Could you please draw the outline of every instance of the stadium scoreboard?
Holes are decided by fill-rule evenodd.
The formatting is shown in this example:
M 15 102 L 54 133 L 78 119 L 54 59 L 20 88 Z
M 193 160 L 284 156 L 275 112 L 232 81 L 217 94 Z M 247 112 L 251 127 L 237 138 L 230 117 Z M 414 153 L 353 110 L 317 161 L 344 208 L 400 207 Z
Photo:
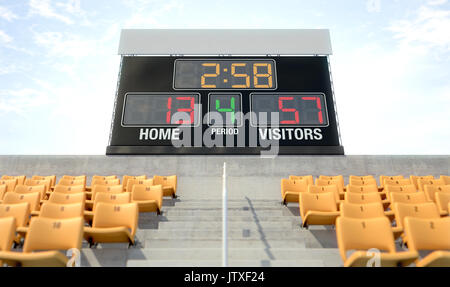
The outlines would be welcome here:
M 121 62 L 107 154 L 259 154 L 264 151 L 274 150 L 278 154 L 345 154 L 341 144 L 329 62 L 331 47 L 328 30 L 153 30 L 122 30 L 119 51 Z

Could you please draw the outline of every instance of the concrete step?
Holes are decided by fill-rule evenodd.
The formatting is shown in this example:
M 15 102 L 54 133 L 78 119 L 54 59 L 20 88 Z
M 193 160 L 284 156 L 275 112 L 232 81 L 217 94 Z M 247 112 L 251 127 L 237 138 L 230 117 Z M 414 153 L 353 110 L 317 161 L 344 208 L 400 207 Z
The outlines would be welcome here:
M 163 214 L 157 217 L 156 214 L 149 214 L 149 216 L 145 216 L 142 212 L 139 216 L 139 223 L 158 222 L 218 222 L 222 222 L 222 217 L 219 213 L 213 216 L 203 216 L 198 214 L 194 215 L 171 215 Z M 298 222 L 300 225 L 301 219 L 299 216 L 284 216 L 280 215 L 276 216 L 268 216 L 264 215 L 255 217 L 255 216 L 247 214 L 248 215 L 234 215 L 228 217 L 228 222 L 263 222 L 267 221 L 286 222 Z
M 286 230 L 299 229 L 299 222 L 295 222 L 288 220 L 284 221 L 264 221 L 260 222 L 248 221 L 232 221 L 228 223 L 228 229 L 256 229 L 261 228 L 262 230 L 271 229 Z M 212 221 L 208 222 L 202 221 L 190 221 L 186 222 L 174 221 L 168 221 L 166 222 L 159 222 L 158 227 L 159 230 L 166 230 L 185 229 L 198 230 L 202 229 L 215 230 L 222 230 L 222 221 Z
M 230 260 L 228 263 L 228 267 L 325 267 L 323 260 Z M 222 260 L 128 260 L 126 266 L 129 267 L 222 267 Z
M 163 215 L 167 217 L 172 216 L 199 216 L 203 217 L 216 216 L 221 216 L 223 210 L 217 209 L 186 209 L 188 210 L 173 208 L 175 209 L 169 209 L 163 210 Z M 262 209 L 251 211 L 252 210 L 232 209 L 228 209 L 228 217 L 241 216 L 257 216 L 255 217 L 264 216 L 295 216 L 287 210 L 277 209 L 279 210 L 266 210 Z
M 143 241 L 138 239 L 142 247 L 149 248 L 219 248 L 222 246 L 222 242 L 221 238 L 212 239 L 210 238 L 185 239 L 173 238 L 171 239 L 148 239 Z M 284 248 L 288 246 L 295 248 L 306 248 L 307 241 L 302 238 L 297 238 L 295 239 L 289 239 L 285 240 L 279 239 L 229 239 L 228 243 L 230 248 Z

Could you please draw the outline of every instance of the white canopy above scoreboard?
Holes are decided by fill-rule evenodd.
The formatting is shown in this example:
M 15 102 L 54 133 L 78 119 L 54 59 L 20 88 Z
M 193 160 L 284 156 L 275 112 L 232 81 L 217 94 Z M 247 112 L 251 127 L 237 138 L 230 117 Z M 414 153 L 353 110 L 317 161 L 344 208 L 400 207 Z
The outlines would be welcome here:
M 176 55 L 191 56 L 222 55 L 226 56 L 253 55 L 278 55 L 283 56 L 306 55 L 331 55 L 332 51 L 329 30 L 325 29 L 207 29 L 124 29 L 121 33 L 118 55 Z

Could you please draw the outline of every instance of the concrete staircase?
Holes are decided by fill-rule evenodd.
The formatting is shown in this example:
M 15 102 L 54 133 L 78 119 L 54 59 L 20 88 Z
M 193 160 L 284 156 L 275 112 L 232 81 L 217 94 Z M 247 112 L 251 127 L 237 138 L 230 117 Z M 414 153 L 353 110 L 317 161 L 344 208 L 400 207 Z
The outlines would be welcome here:
M 152 214 L 140 213 L 139 228 L 137 235 L 137 246 L 128 248 L 126 244 L 99 244 L 96 249 L 82 248 L 82 266 L 221 266 L 222 250 L 222 200 L 180 199 L 164 199 L 163 214 L 159 216 Z M 300 218 L 298 214 L 298 205 L 282 206 L 278 200 L 252 200 L 245 197 L 241 199 L 231 199 L 228 204 L 229 258 L 229 266 L 341 266 L 342 262 L 337 249 L 334 228 L 312 227 L 308 230 L 300 229 Z

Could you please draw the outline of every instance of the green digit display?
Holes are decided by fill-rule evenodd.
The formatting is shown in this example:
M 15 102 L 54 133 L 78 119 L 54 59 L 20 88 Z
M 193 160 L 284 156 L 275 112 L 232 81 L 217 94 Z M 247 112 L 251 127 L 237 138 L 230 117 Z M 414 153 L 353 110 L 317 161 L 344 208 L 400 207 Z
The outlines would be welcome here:
M 221 108 L 221 103 L 219 99 L 216 99 L 216 110 L 219 112 L 231 112 L 231 124 L 234 124 L 235 122 L 235 99 L 234 97 L 230 97 L 230 108 Z

